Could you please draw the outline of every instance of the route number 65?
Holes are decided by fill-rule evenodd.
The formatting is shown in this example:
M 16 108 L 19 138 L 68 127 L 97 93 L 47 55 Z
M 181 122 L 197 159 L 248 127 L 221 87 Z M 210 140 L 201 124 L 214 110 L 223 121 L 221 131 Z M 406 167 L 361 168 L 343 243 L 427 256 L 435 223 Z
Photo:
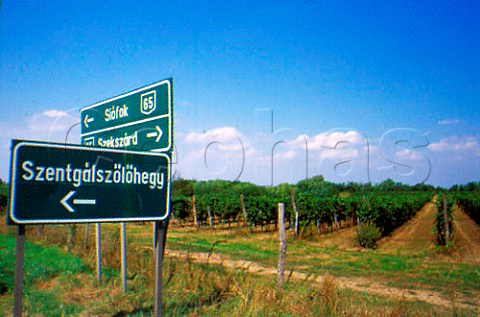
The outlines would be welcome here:
M 142 114 L 148 115 L 152 113 L 156 108 L 156 92 L 157 91 L 154 90 L 141 94 L 140 101 L 140 110 Z

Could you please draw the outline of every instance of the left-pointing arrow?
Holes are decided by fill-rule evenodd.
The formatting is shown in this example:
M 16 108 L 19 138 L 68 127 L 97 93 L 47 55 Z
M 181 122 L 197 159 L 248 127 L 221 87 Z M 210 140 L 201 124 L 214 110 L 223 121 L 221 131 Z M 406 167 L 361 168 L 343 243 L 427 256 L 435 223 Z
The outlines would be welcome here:
M 75 191 L 70 191 L 67 195 L 62 198 L 60 202 L 69 212 L 75 212 L 75 210 L 68 204 L 68 200 L 75 194 Z
M 89 117 L 88 114 L 87 114 L 84 119 L 84 124 L 86 128 L 89 128 L 89 125 L 88 124 L 94 121 L 94 118 L 93 117 Z
M 69 193 L 62 198 L 60 202 L 68 211 L 73 213 L 75 211 L 72 206 L 68 203 L 68 200 L 74 195 L 76 191 L 70 191 Z M 96 200 L 94 199 L 73 199 L 73 204 L 76 205 L 96 205 Z

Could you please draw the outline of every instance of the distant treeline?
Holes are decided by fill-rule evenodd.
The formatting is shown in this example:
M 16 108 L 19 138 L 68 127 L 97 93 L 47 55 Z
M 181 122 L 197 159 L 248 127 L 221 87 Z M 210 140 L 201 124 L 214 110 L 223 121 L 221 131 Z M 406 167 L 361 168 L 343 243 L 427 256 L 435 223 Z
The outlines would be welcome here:
M 3 211 L 6 207 L 8 203 L 9 188 L 8 184 L 4 183 L 2 179 L 0 179 L 0 211 Z

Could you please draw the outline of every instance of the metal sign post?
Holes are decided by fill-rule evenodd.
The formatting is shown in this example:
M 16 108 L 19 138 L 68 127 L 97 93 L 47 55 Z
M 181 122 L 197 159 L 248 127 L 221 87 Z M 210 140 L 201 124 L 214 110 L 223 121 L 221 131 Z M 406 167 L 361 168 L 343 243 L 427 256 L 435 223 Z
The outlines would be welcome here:
M 162 317 L 162 275 L 163 261 L 166 239 L 167 230 L 168 226 L 168 222 L 160 221 L 156 221 L 155 224 L 155 294 L 154 317 Z
M 13 317 L 22 317 L 22 308 L 23 288 L 24 266 L 24 252 L 25 230 L 25 226 L 21 224 L 18 228 L 16 245 L 15 266 L 14 289 L 14 306 Z

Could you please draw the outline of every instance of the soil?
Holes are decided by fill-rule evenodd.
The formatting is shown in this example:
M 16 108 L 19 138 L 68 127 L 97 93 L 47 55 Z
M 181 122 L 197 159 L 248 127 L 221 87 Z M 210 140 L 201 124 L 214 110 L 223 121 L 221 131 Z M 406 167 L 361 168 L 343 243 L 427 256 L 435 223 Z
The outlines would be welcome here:
M 459 258 L 463 262 L 467 262 L 480 264 L 480 228 L 461 208 L 457 208 L 454 213 L 454 240 L 458 249 Z
M 416 216 L 402 226 L 398 228 L 389 236 L 378 241 L 377 245 L 380 252 L 391 253 L 411 254 L 434 248 L 435 242 L 434 222 L 437 214 L 437 208 L 435 204 L 429 201 L 421 210 L 417 212 Z

